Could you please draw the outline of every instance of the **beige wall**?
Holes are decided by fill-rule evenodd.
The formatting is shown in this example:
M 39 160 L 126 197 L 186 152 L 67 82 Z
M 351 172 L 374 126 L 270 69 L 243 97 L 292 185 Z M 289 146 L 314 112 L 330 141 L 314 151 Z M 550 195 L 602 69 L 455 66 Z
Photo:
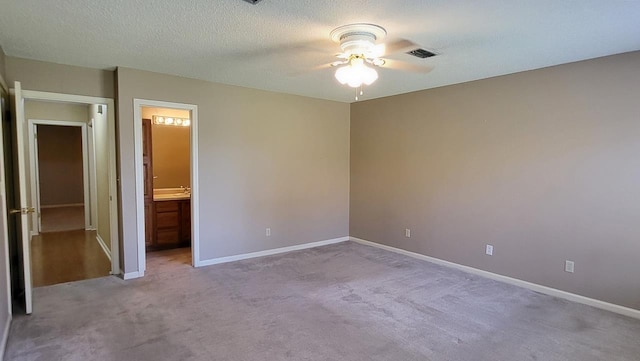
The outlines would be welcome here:
M 25 100 L 25 119 L 47 120 L 70 121 L 85 123 L 89 120 L 88 105 L 75 104 L 69 103 L 61 103 L 29 100 Z
M 156 107 L 142 107 L 142 115 L 143 119 L 152 119 L 152 116 L 155 115 L 171 117 L 188 118 L 190 117 L 190 111 L 181 109 L 162 108 Z
M 83 95 L 101 97 L 114 98 L 114 82 L 115 76 L 113 71 L 85 68 L 81 67 L 57 64 L 7 56 L 6 59 L 6 68 L 7 82 L 12 85 L 14 81 L 20 81 L 23 89 L 69 94 Z
M 640 141 L 640 52 L 625 54 L 353 104 L 351 110 L 351 175 L 350 232 L 353 236 L 606 301 L 640 309 Z M 575 261 L 575 274 L 564 272 L 565 259 Z M 494 244 L 494 256 L 484 255 L 485 244 Z M 405 228 L 411 228 L 411 239 L 404 236 Z
M 153 185 L 154 189 L 161 188 L 177 188 L 181 186 L 190 187 L 190 127 L 178 126 L 157 125 L 153 124 L 152 131 Z M 143 107 L 142 112 L 143 119 L 152 119 L 153 115 L 184 118 L 190 118 L 190 112 L 186 110 Z
M 335 238 L 348 235 L 349 149 L 349 105 L 340 103 L 224 85 L 124 68 L 119 68 L 117 74 L 119 113 L 119 126 L 123 244 L 125 259 L 125 272 L 138 271 L 136 239 L 133 116 L 133 98 L 139 98 L 198 104 L 200 232 L 201 259 L 203 260 Z M 272 237 L 265 237 L 266 227 L 272 228 Z
M 4 52 L 1 46 L 0 47 L 0 78 L 1 78 L 6 81 L 6 74 L 5 69 L 6 57 Z
M 103 106 L 103 111 L 101 115 L 98 111 L 98 105 L 89 105 L 89 112 L 93 127 L 94 133 L 95 164 L 96 174 L 96 190 L 97 212 L 97 225 L 96 230 L 98 235 L 104 242 L 107 247 L 111 248 L 110 212 L 109 207 L 110 203 L 109 196 L 109 144 L 106 113 L 106 107 Z
M 161 188 L 174 188 L 182 186 L 186 187 L 190 187 L 190 127 L 184 127 L 152 125 L 152 142 L 153 172 L 154 176 L 153 185 L 154 189 Z
M 81 127 L 38 125 L 38 155 L 40 194 L 40 206 L 48 206 L 78 204 L 84 204 L 82 131 Z

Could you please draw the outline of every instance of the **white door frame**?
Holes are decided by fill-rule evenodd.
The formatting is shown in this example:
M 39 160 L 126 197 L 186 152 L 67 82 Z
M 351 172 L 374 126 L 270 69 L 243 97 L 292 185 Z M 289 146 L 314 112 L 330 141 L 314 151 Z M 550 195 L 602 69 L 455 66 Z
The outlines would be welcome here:
M 115 120 L 115 111 L 114 100 L 111 98 L 107 98 L 67 94 L 36 91 L 22 90 L 22 96 L 23 100 L 33 100 L 74 103 L 79 104 L 101 104 L 106 105 L 107 121 L 107 128 L 109 143 L 109 194 L 110 228 L 111 274 L 117 275 L 121 274 L 120 261 L 120 249 L 118 223 L 117 183 L 116 162 L 116 143 Z
M 22 266 L 24 282 L 25 311 L 27 315 L 32 313 L 32 288 L 31 265 L 31 236 L 30 231 L 29 208 L 30 200 L 27 200 L 27 183 L 26 172 L 27 163 L 25 158 L 26 144 L 25 125 L 24 107 L 25 101 L 20 82 L 16 81 L 14 83 L 15 105 L 16 103 L 15 113 L 16 151 L 17 160 L 18 180 L 19 208 L 11 210 L 11 213 L 16 213 L 20 220 L 20 236 L 22 248 Z
M 29 158 L 31 181 L 31 193 L 32 203 L 35 208 L 35 215 L 32 219 L 33 223 L 32 234 L 37 236 L 41 231 L 41 218 L 40 179 L 39 161 L 38 156 L 37 126 L 42 125 L 65 126 L 80 127 L 82 134 L 83 177 L 85 230 L 95 230 L 97 225 L 93 214 L 97 212 L 97 205 L 94 200 L 92 190 L 96 188 L 96 174 L 90 175 L 91 170 L 95 171 L 95 165 L 90 163 L 95 161 L 94 149 L 89 149 L 89 144 L 87 130 L 87 124 L 81 122 L 35 119 L 28 119 L 28 124 Z
M 10 325 L 12 317 L 12 295 L 11 278 L 9 254 L 8 242 L 9 244 L 8 226 L 9 218 L 8 220 L 6 197 L 6 181 L 4 155 L 4 141 L 2 124 L 0 124 L 0 202 L 0 216 L 3 220 L 2 224 L 3 224 L 0 235 L 4 241 L 2 246 L 5 256 L 5 267 L 7 287 L 6 291 L 7 295 L 8 316 L 7 327 L 4 332 L 8 332 L 8 326 Z M 0 77 L 0 123 L 4 122 L 5 106 L 9 106 L 9 104 L 4 104 L 2 96 L 4 94 L 8 95 L 8 88 L 1 75 Z M 4 345 L 0 348 L 0 352 L 4 352 Z
M 135 149 L 134 153 L 135 161 L 136 199 L 137 245 L 138 243 L 138 277 L 143 277 L 146 269 L 146 256 L 145 233 L 143 157 L 142 140 L 142 107 L 152 107 L 178 109 L 190 111 L 191 116 L 190 131 L 190 143 L 191 195 L 190 199 L 191 205 L 191 224 L 192 264 L 195 268 L 200 266 L 199 249 L 199 197 L 198 174 L 198 134 L 197 130 L 198 120 L 197 105 L 140 99 L 134 98 L 134 133 Z

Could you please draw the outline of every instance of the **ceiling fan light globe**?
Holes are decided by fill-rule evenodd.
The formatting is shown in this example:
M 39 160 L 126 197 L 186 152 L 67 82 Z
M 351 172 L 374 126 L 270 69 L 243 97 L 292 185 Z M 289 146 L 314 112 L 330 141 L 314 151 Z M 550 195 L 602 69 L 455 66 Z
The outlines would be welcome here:
M 377 71 L 374 69 L 365 65 L 363 58 L 353 58 L 349 65 L 341 67 L 335 71 L 335 78 L 342 84 L 346 84 L 351 87 L 356 88 L 360 87 L 364 84 L 369 85 L 376 81 L 378 77 Z
M 344 85 L 345 84 L 349 81 L 350 76 L 349 71 L 350 66 L 344 66 L 339 68 L 338 68 L 335 73 L 335 77 L 340 83 Z
M 361 78 L 362 79 L 364 84 L 369 85 L 370 85 L 378 79 L 378 75 L 376 70 L 372 68 L 368 67 L 365 68 L 363 72 Z
M 357 88 L 361 86 L 362 86 L 363 83 L 361 79 L 355 78 L 354 79 L 350 79 L 350 81 L 346 84 L 349 86 L 353 88 Z

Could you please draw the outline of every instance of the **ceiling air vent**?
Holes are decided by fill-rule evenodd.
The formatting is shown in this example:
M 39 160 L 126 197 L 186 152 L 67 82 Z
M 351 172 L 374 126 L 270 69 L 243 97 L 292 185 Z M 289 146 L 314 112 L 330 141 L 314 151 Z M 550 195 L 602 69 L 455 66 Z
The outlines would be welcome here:
M 255 5 L 261 1 L 262 0 L 243 0 L 245 1 L 254 5 Z
M 420 48 L 407 52 L 407 54 L 423 59 L 435 56 L 436 54 L 427 50 Z

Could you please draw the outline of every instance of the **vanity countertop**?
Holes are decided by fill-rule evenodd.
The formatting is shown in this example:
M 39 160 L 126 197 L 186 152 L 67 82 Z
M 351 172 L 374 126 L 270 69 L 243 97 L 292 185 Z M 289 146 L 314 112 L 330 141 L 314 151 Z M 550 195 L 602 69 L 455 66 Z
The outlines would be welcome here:
M 187 192 L 183 189 L 179 188 L 165 188 L 161 189 L 154 189 L 153 194 L 153 201 L 164 201 L 179 200 L 183 200 L 190 199 L 190 192 Z

